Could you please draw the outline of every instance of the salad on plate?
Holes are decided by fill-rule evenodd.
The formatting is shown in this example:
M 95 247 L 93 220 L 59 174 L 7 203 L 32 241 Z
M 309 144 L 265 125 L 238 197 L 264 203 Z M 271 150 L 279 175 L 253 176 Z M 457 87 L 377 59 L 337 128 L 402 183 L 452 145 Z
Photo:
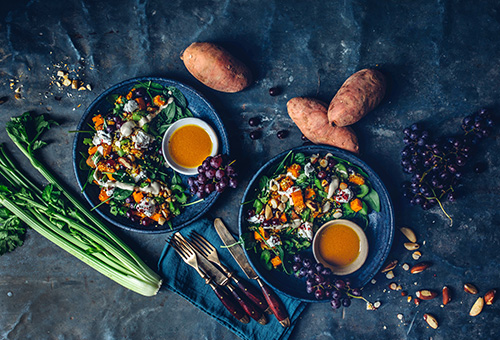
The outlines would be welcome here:
M 380 212 L 380 201 L 378 193 L 374 190 L 366 173 L 359 167 L 330 153 L 323 154 L 317 153 L 309 155 L 290 152 L 281 162 L 266 175 L 261 176 L 253 200 L 245 203 L 253 205 L 246 213 L 247 232 L 244 236 L 246 250 L 252 250 L 259 255 L 260 261 L 267 270 L 281 270 L 289 274 L 294 255 L 310 248 L 315 231 L 326 222 L 336 219 L 350 219 L 366 229 L 369 223 L 368 215 L 371 211 Z
M 106 98 L 113 106 L 107 113 L 95 112 L 92 117 L 91 135 L 82 141 L 88 148 L 86 154 L 82 155 L 86 166 L 90 167 L 87 184 L 99 186 L 99 205 L 108 204 L 110 214 L 123 216 L 144 226 L 155 224 L 159 225 L 170 224 L 171 219 L 180 214 L 183 206 L 188 200 L 180 176 L 172 172 L 167 173 L 161 149 L 161 140 L 166 129 L 173 123 L 181 118 L 192 117 L 184 95 L 175 86 L 165 86 L 150 81 L 148 82 L 139 82 L 127 93 L 110 95 Z

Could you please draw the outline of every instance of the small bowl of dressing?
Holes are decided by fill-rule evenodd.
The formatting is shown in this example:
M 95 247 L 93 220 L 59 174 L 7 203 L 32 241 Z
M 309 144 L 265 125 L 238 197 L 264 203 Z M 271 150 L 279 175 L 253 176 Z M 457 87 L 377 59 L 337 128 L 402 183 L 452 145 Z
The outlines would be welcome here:
M 364 232 L 358 225 L 351 221 L 342 219 L 327 222 L 319 228 L 314 237 L 313 242 L 313 253 L 316 261 L 331 269 L 333 274 L 340 275 L 346 275 L 351 274 L 360 268 L 364 263 L 368 254 L 368 241 Z
M 218 149 L 218 140 L 217 135 L 211 126 L 201 119 L 195 118 L 185 118 L 177 121 L 168 128 L 164 135 L 162 142 L 162 151 L 165 159 L 168 165 L 177 172 L 186 175 L 194 175 L 198 173 L 197 169 L 208 156 L 216 156 Z

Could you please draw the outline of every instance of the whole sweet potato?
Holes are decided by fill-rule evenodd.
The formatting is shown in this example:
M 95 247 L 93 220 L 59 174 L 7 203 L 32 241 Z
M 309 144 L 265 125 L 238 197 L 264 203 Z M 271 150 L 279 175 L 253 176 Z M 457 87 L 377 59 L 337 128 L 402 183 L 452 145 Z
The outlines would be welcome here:
M 386 87 L 386 80 L 384 75 L 379 71 L 372 69 L 363 69 L 353 74 L 347 79 L 331 101 L 328 110 L 328 119 L 331 124 L 339 127 L 346 126 L 356 123 L 379 104 L 385 95 Z
M 188 71 L 197 79 L 205 85 L 217 91 L 232 93 L 240 91 L 244 89 L 250 85 L 252 81 L 252 75 L 248 67 L 242 62 L 234 57 L 225 49 L 213 43 L 201 42 L 195 42 L 183 51 L 181 57 Z
M 359 153 L 359 147 L 357 137 L 353 130 L 348 127 L 339 127 L 330 125 L 328 121 L 327 112 L 327 104 L 314 98 L 296 97 L 289 100 L 287 104 L 287 110 L 289 115 L 304 135 L 312 142 L 316 144 L 325 144 L 330 145 L 350 151 L 354 153 Z

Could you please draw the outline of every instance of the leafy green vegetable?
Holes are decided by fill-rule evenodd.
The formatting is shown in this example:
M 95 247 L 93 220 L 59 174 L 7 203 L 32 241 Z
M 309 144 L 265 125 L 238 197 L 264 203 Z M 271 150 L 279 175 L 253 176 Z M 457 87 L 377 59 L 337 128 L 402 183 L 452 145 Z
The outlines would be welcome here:
M 12 251 L 23 244 L 26 231 L 25 227 L 22 223 L 20 219 L 4 207 L 0 207 L 0 256 L 8 252 Z
M 58 181 L 35 156 L 34 151 L 45 143 L 38 140 L 42 133 L 56 123 L 51 120 L 45 119 L 44 115 L 34 116 L 30 113 L 26 113 L 18 117 L 13 117 L 6 127 L 9 136 L 31 163 L 46 179 L 49 183 L 49 187 L 41 190 L 21 173 L 12 163 L 0 145 L 0 172 L 6 185 L 0 191 L 0 204 L 21 220 L 43 236 L 101 273 L 125 287 L 145 296 L 151 296 L 156 294 L 161 284 L 161 278 L 145 264 L 127 245 L 114 234 L 79 201 L 68 191 Z
M 380 201 L 378 193 L 373 189 L 362 199 L 369 205 L 369 207 L 372 209 L 377 212 L 380 212 Z

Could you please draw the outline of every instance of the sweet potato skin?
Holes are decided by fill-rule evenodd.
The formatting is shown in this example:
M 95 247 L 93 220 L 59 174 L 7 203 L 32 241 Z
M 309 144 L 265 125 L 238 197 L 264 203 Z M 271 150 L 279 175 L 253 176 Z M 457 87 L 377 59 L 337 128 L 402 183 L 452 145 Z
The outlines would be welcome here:
M 372 69 L 363 69 L 353 74 L 347 79 L 331 101 L 328 108 L 328 119 L 331 124 L 340 127 L 354 124 L 375 108 L 380 103 L 384 96 L 386 91 L 386 78 L 380 71 Z
M 205 85 L 215 90 L 223 92 L 232 93 L 241 91 L 250 85 L 253 79 L 250 69 L 242 62 L 234 57 L 225 49 L 215 44 L 206 42 L 195 42 L 183 51 L 181 57 L 188 71 L 197 79 Z
M 304 135 L 312 142 L 316 144 L 324 144 L 334 146 L 355 153 L 359 153 L 359 148 L 357 136 L 351 128 L 347 127 L 340 127 L 329 125 L 327 114 L 327 104 L 315 98 L 299 97 L 291 98 L 287 103 L 287 110 L 289 115 Z

